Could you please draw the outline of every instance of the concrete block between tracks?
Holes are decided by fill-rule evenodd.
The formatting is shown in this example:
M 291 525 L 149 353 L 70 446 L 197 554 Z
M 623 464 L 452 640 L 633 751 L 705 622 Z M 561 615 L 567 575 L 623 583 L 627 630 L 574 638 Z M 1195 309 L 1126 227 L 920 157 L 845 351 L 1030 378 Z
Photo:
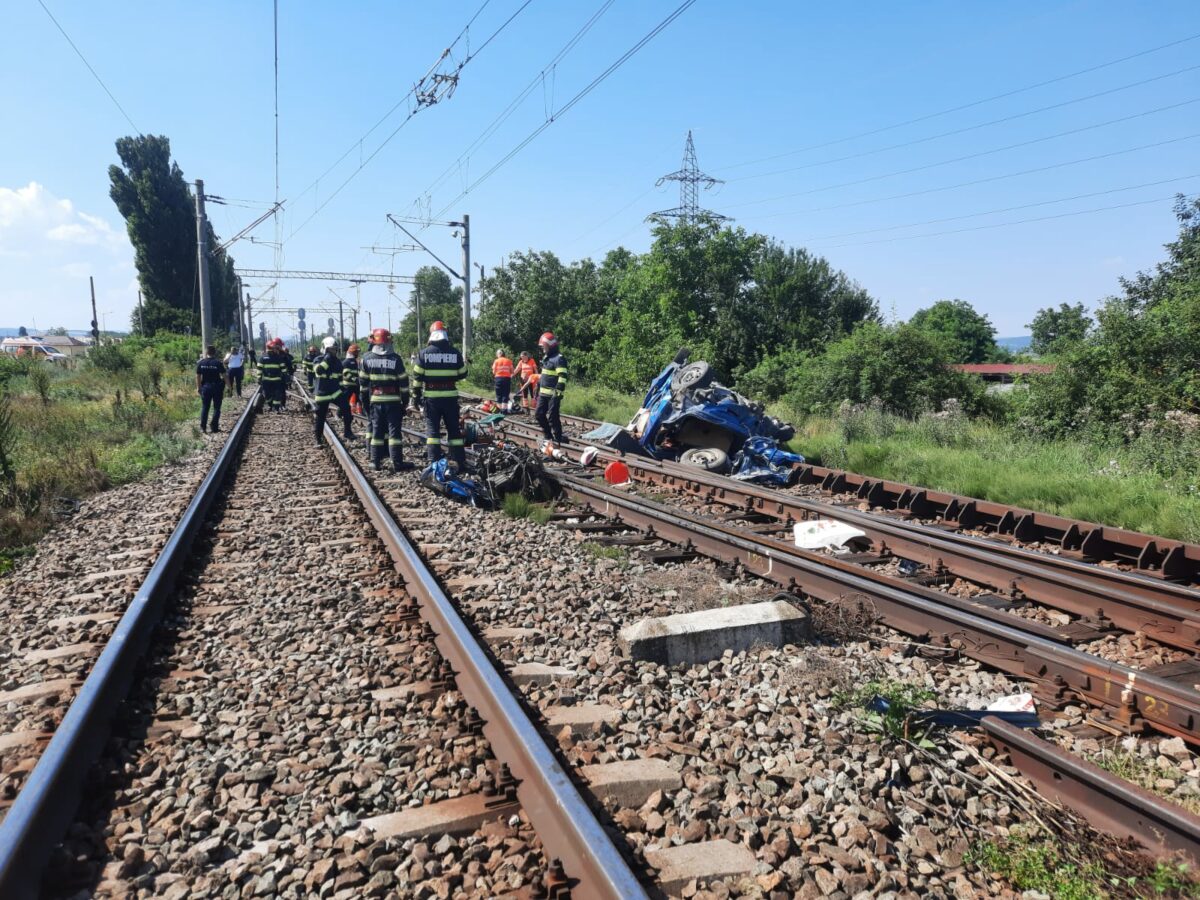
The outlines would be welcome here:
M 719 658 L 727 649 L 736 653 L 761 643 L 777 646 L 805 641 L 812 631 L 807 613 L 783 600 L 711 609 L 656 618 L 644 619 L 622 629 L 619 635 L 619 645 L 623 653 L 635 660 L 646 660 L 666 665 L 679 663 L 690 664 Z
M 714 841 L 686 844 L 662 850 L 646 850 L 645 859 L 658 870 L 658 883 L 661 889 L 669 893 L 676 892 L 693 879 L 724 879 L 750 875 L 756 864 L 755 854 L 746 847 L 723 839 Z
M 546 710 L 547 723 L 556 734 L 565 726 L 569 727 L 572 733 L 578 736 L 589 736 L 595 734 L 604 723 L 615 724 L 622 718 L 621 710 L 616 708 L 599 704 L 579 704 L 581 705 L 552 707 Z
M 473 794 L 365 819 L 361 824 L 374 832 L 377 838 L 394 838 L 402 840 L 412 837 L 433 836 L 446 834 L 455 835 L 471 832 L 486 822 L 510 815 L 518 808 L 516 803 L 507 803 L 497 806 L 490 806 L 490 799 L 481 794 Z
M 624 807 L 637 808 L 642 806 L 654 792 L 660 790 L 673 791 L 683 787 L 679 768 L 666 760 L 650 758 L 630 760 L 583 766 L 580 771 L 594 794 L 603 799 L 612 798 Z

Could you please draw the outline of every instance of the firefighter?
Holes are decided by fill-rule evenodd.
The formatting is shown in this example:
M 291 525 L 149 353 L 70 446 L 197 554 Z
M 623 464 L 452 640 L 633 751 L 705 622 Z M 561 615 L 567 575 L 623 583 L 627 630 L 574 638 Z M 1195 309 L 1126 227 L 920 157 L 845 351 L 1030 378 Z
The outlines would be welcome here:
M 536 413 L 536 418 L 546 439 L 558 444 L 564 443 L 560 413 L 560 405 L 564 393 L 568 372 L 566 359 L 560 352 L 558 340 L 552 332 L 546 331 L 537 342 L 543 354 L 543 362 L 539 386 Z
M 404 412 L 409 400 L 409 379 L 402 360 L 392 347 L 392 336 L 388 330 L 381 327 L 372 331 L 372 347 L 359 364 L 360 384 L 363 391 L 369 393 L 371 429 L 370 447 L 372 467 L 376 470 L 381 470 L 386 445 L 395 472 L 413 469 L 412 464 L 403 461 L 403 437 L 402 433 Z
M 451 459 L 461 469 L 466 469 L 465 444 L 460 425 L 457 382 L 467 375 L 466 361 L 461 352 L 450 344 L 444 323 L 436 320 L 431 327 L 428 345 L 418 354 L 414 372 L 414 399 L 423 402 L 426 419 L 426 444 L 428 459 L 432 462 L 442 458 L 442 425 L 445 425 Z
M 305 355 L 302 359 L 301 366 L 309 391 L 313 390 L 315 373 L 314 366 L 320 355 L 316 347 L 310 345 Z
M 323 355 L 317 357 L 311 365 L 315 384 L 314 397 L 316 412 L 314 419 L 315 439 L 317 446 L 321 445 L 326 416 L 330 405 L 334 404 L 342 414 L 343 424 L 343 433 L 349 435 L 349 418 L 348 407 L 341 402 L 343 394 L 342 383 L 342 365 L 336 349 L 337 340 L 331 336 L 322 339 Z
M 505 351 L 501 348 L 496 350 L 496 357 L 492 365 L 492 371 L 494 378 L 494 389 L 496 400 L 504 411 L 509 411 L 510 403 L 512 378 L 514 370 L 513 362 L 505 355 Z
M 365 408 L 360 398 L 359 379 L 359 347 L 357 343 L 351 343 L 347 349 L 345 357 L 342 361 L 342 379 L 343 395 L 349 415 L 365 412 Z M 348 433 L 347 437 L 354 437 Z M 351 431 L 348 426 L 347 432 Z
M 259 361 L 260 378 L 263 396 L 269 411 L 279 411 L 282 407 L 285 388 L 284 383 L 287 362 L 282 350 L 282 340 L 273 338 L 266 343 L 264 352 Z
M 284 376 L 282 385 L 279 394 L 281 408 L 286 408 L 287 396 L 287 388 L 292 385 L 297 366 L 296 365 L 295 359 L 281 338 L 276 338 L 277 348 L 282 354 L 284 358 Z
M 211 345 L 206 348 L 206 354 L 196 365 L 196 381 L 197 389 L 202 401 L 200 428 L 202 432 L 208 431 L 210 406 L 212 411 L 211 424 L 211 432 L 218 433 L 222 401 L 224 392 L 226 366 L 216 357 L 216 347 Z
M 533 359 L 528 351 L 521 351 L 518 363 L 516 365 L 516 373 L 519 384 L 519 390 L 522 408 L 532 412 L 536 399 L 536 393 L 538 370 L 537 362 Z

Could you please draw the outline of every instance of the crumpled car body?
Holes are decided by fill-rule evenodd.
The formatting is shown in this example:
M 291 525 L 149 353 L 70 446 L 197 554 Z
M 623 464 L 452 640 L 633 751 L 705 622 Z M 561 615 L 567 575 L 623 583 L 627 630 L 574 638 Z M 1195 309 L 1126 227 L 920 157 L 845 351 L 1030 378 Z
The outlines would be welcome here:
M 687 363 L 685 350 L 663 369 L 650 385 L 638 414 L 624 429 L 599 429 L 592 435 L 622 450 L 641 453 L 657 459 L 689 461 L 688 451 L 713 451 L 714 464 L 704 466 L 714 471 L 731 470 L 735 478 L 783 484 L 791 477 L 792 466 L 804 462 L 804 457 L 781 448 L 780 444 L 795 436 L 793 427 L 766 413 L 762 405 L 714 381 L 704 363 L 694 363 L 688 367 L 691 375 L 701 371 L 694 386 L 679 377 Z

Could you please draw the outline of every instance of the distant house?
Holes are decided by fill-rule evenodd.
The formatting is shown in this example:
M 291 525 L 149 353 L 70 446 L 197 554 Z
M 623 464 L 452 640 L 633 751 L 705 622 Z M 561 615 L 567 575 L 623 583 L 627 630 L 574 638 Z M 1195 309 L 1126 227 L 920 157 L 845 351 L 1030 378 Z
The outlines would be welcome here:
M 1019 376 L 1046 374 L 1053 372 L 1057 366 L 1050 364 L 956 364 L 951 367 L 960 372 L 978 375 L 985 381 L 1006 384 L 1010 384 Z

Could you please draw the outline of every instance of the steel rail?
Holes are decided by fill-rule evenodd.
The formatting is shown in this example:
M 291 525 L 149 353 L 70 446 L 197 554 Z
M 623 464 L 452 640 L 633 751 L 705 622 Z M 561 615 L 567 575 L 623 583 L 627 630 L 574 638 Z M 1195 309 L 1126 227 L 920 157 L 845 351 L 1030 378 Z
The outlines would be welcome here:
M 758 513 L 787 523 L 819 517 L 840 520 L 864 531 L 877 550 L 918 561 L 937 571 L 947 570 L 960 577 L 986 585 L 1012 599 L 1026 598 L 1099 622 L 1108 621 L 1129 632 L 1141 631 L 1164 644 L 1193 652 L 1200 648 L 1200 591 L 1143 575 L 1119 571 L 912 522 L 899 521 L 854 509 L 811 500 L 679 464 L 626 455 L 589 443 L 604 460 L 621 459 L 628 467 L 633 478 L 662 484 L 745 512 Z M 515 425 L 514 438 L 533 445 L 538 439 L 525 423 L 504 422 L 506 430 Z M 570 458 L 572 447 L 563 448 Z
M 1148 577 L 1200 586 L 1200 545 L 1049 514 L 1009 505 L 806 463 L 796 468 L 798 483 L 817 486 L 830 493 L 851 493 L 875 508 L 892 510 L 923 519 L 936 519 L 951 528 L 987 530 L 999 537 L 1028 542 L 1038 541 L 1059 545 L 1063 551 L 1079 559 L 1114 560 L 1134 567 Z M 580 428 L 593 428 L 603 423 L 589 418 L 564 414 L 561 419 Z M 483 399 L 463 394 L 464 399 Z M 632 457 L 622 454 L 626 462 Z
M 231 468 L 253 420 L 257 390 L 250 397 L 221 450 L 114 631 L 0 826 L 0 898 L 30 898 L 39 895 L 42 875 L 54 848 L 61 842 L 78 809 L 85 777 L 107 741 L 113 716 L 128 694 L 135 669 L 146 651 L 196 537 Z
M 1200 862 L 1200 817 L 1032 734 L 990 715 L 980 723 L 992 743 L 1007 753 L 1012 764 L 1035 785 L 1042 796 L 1078 813 L 1093 827 L 1123 838 L 1132 838 L 1158 857 L 1186 856 L 1194 866 Z
M 497 758 L 506 763 L 519 782 L 516 794 L 549 855 L 562 861 L 567 875 L 579 880 L 572 888 L 572 896 L 583 898 L 646 898 L 648 894 L 530 718 L 514 689 L 510 687 L 389 511 L 335 431 L 327 422 L 324 433 L 338 464 L 367 511 L 405 583 L 407 591 L 417 600 L 422 617 L 433 628 L 436 644 L 444 659 L 454 668 L 457 686 L 484 720 L 483 729 Z
M 666 540 L 719 560 L 733 562 L 780 585 L 830 603 L 858 596 L 870 601 L 886 624 L 910 635 L 933 640 L 1019 678 L 1040 682 L 1062 697 L 1071 691 L 1089 704 L 1105 709 L 1115 721 L 1134 728 L 1142 723 L 1200 745 L 1200 693 L 1167 680 L 1059 644 L 1044 633 L 1044 627 L 1018 617 L 1001 615 L 985 608 L 967 609 L 970 603 L 936 591 L 936 600 L 923 595 L 917 587 L 827 557 L 795 548 L 577 478 L 559 472 L 558 479 L 568 496 L 599 514 L 643 527 L 647 536 Z

